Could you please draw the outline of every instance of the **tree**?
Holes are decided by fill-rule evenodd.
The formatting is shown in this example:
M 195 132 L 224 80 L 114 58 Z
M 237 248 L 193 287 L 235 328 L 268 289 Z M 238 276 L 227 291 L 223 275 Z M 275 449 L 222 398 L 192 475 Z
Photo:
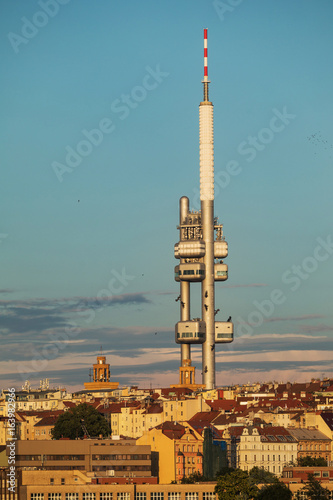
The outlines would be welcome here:
M 322 457 L 314 458 L 308 455 L 307 456 L 299 458 L 298 461 L 298 466 L 306 467 L 321 466 L 327 466 L 327 461 Z
M 313 474 L 308 474 L 308 482 L 305 487 L 298 492 L 298 496 L 295 498 L 301 498 L 300 493 L 301 492 L 306 495 L 306 498 L 310 500 L 330 500 L 331 496 L 330 495 L 330 491 L 322 486 L 320 482 L 315 478 Z
M 101 435 L 106 438 L 110 433 L 109 427 L 106 420 L 95 408 L 90 405 L 84 403 L 72 408 L 61 415 L 59 417 L 52 431 L 52 438 L 56 440 L 62 438 L 77 439 L 83 437 L 85 433 L 82 426 L 85 426 L 90 436 L 95 437 Z
M 219 476 L 224 476 L 222 475 L 228 474 L 237 469 L 235 469 L 231 467 L 222 467 L 216 474 L 216 480 L 217 480 Z
M 249 477 L 251 482 L 256 485 L 261 484 L 267 484 L 278 483 L 279 481 L 275 474 L 272 473 L 268 471 L 263 468 L 260 468 L 256 466 L 251 469 L 249 473 Z
M 292 500 L 292 493 L 287 486 L 283 483 L 278 481 L 274 483 L 264 486 L 257 495 L 256 500 Z
M 216 486 L 215 491 L 218 495 L 219 500 L 234 500 L 238 499 L 247 500 L 255 498 L 259 490 L 255 484 L 251 484 L 248 472 L 238 469 L 218 477 Z
M 182 484 L 194 484 L 198 482 L 204 482 L 209 480 L 203 475 L 199 472 L 198 471 L 193 473 L 192 473 L 188 476 L 183 477 L 180 482 Z

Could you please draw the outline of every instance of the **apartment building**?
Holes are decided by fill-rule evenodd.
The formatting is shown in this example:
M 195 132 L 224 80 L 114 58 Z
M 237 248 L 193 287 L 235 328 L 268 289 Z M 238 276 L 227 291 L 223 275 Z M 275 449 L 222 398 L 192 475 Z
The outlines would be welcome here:
M 112 403 L 104 408 L 99 407 L 98 410 L 107 420 L 111 428 L 112 435 L 120 435 L 133 438 L 137 438 L 143 435 L 144 431 L 162 423 L 163 419 L 163 408 L 159 403 L 146 405 L 142 402 L 136 401 L 134 402 L 128 402 Z
M 125 477 L 130 475 L 150 478 L 153 474 L 152 472 L 151 449 L 149 445 L 137 445 L 134 440 L 128 439 L 119 440 L 105 439 L 94 439 L 74 440 L 65 439 L 49 441 L 16 441 L 16 468 L 21 468 L 50 470 L 73 470 L 91 472 L 104 476 Z
M 191 419 L 196 413 L 201 412 L 209 412 L 212 408 L 200 397 L 197 398 L 185 399 L 176 399 L 163 402 L 163 421 L 185 422 Z
M 312 458 L 322 458 L 329 462 L 331 453 L 331 439 L 326 435 L 316 429 L 295 429 L 289 428 L 288 430 L 292 436 L 296 439 L 298 444 L 298 448 L 297 459 L 303 458 L 309 456 Z
M 203 473 L 203 437 L 189 425 L 185 423 L 183 425 L 175 422 L 169 422 L 165 422 L 158 426 L 145 432 L 143 436 L 136 441 L 137 444 L 150 445 L 152 452 L 158 453 L 158 466 L 160 483 L 171 483 L 171 481 L 179 481 L 184 477 L 196 472 Z
M 227 443 L 229 466 L 249 471 L 255 466 L 262 468 L 279 476 L 282 474 L 283 467 L 291 462 L 295 462 L 297 458 L 297 440 L 283 427 L 265 426 L 232 426 L 224 431 L 223 437 Z

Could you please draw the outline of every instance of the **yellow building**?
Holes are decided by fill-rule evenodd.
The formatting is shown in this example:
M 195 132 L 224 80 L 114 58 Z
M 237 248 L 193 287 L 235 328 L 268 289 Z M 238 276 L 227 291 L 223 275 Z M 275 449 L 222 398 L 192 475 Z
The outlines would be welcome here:
M 209 405 L 200 397 L 197 398 L 163 401 L 163 421 L 185 422 L 192 418 L 196 413 L 201 412 L 210 411 L 211 409 Z
M 179 481 L 184 477 L 196 472 L 202 473 L 203 467 L 203 437 L 187 424 L 182 425 L 174 422 L 164 422 L 164 423 L 144 433 L 142 437 L 136 440 L 137 444 L 146 445 L 150 445 L 152 453 L 158 454 L 158 463 L 159 479 L 160 483 L 168 484 L 175 480 Z

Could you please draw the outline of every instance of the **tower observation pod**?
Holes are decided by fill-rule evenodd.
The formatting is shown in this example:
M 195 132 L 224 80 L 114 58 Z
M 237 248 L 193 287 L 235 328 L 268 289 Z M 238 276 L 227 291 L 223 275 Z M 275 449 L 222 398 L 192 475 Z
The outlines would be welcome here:
M 215 389 L 215 343 L 228 343 L 233 341 L 233 325 L 229 316 L 228 321 L 215 321 L 215 316 L 220 309 L 215 310 L 215 281 L 225 281 L 228 277 L 228 267 L 223 260 L 228 256 L 228 246 L 223 235 L 223 225 L 218 223 L 218 218 L 214 216 L 214 149 L 213 126 L 213 105 L 209 98 L 208 59 L 207 29 L 204 29 L 204 61 L 203 100 L 199 106 L 200 179 L 200 211 L 189 210 L 189 199 L 185 196 L 180 199 L 179 232 L 179 242 L 174 245 L 174 257 L 180 261 L 175 268 L 175 280 L 180 283 L 180 296 L 176 299 L 180 305 L 180 320 L 175 327 L 175 342 L 181 345 L 181 354 L 180 381 L 191 379 L 191 386 L 195 386 L 194 377 L 194 369 L 191 365 L 191 344 L 202 345 L 202 382 L 200 386 L 209 389 Z M 190 286 L 194 283 L 201 284 L 201 314 L 200 318 L 191 319 L 190 306 Z M 189 374 L 183 372 L 190 369 Z

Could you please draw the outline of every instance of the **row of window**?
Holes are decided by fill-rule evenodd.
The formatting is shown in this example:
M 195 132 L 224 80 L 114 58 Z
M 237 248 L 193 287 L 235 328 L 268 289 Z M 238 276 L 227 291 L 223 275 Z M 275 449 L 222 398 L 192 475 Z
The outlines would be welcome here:
M 147 454 L 137 454 L 129 455 L 125 454 L 109 455 L 98 455 L 96 454 L 91 456 L 93 460 L 143 460 L 151 460 L 151 455 Z M 71 461 L 75 460 L 78 461 L 82 461 L 85 459 L 85 455 L 44 455 L 43 461 L 60 461 L 67 460 Z M 43 456 L 39 455 L 18 455 L 17 458 L 18 461 L 41 461 Z
M 126 466 L 112 465 L 112 470 L 119 471 L 134 471 L 151 471 L 151 467 L 149 465 L 143 466 L 145 465 L 139 466 Z M 93 466 L 92 469 L 94 471 L 103 471 L 110 470 L 110 466 Z
M 204 333 L 200 332 L 182 332 L 181 336 L 179 332 L 177 332 L 177 338 L 202 338 L 205 336 Z
M 329 472 L 327 471 L 314 471 L 313 474 L 316 478 L 317 477 L 329 478 Z M 299 474 L 303 473 L 307 475 L 308 473 L 308 471 L 297 471 L 297 474 Z
M 308 444 L 304 445 L 304 449 L 302 444 L 299 445 L 299 450 L 324 450 L 328 451 L 329 450 L 329 446 L 328 444 L 324 445 L 323 443 L 321 444 Z
M 194 270 L 195 269 L 191 269 L 189 270 L 185 270 L 184 269 L 183 274 L 181 270 L 179 270 L 179 275 L 197 275 L 204 275 L 205 273 L 205 271 L 200 269 Z
M 275 458 L 277 457 L 277 461 L 280 462 L 281 460 L 281 455 L 276 455 L 278 456 L 273 455 L 272 458 L 269 454 L 265 460 L 265 455 L 262 455 L 262 462 L 267 461 L 271 461 L 275 462 Z M 256 462 L 257 460 L 257 455 L 254 455 L 253 457 L 253 461 Z M 246 463 L 248 460 L 248 455 L 245 455 L 244 459 Z M 284 455 L 284 460 L 282 461 L 286 462 L 287 460 L 286 455 Z M 291 460 L 292 462 L 294 458 L 294 457 L 292 455 Z M 259 455 L 258 458 L 259 460 Z
M 134 455 L 129 454 L 125 455 L 125 454 L 96 454 L 92 455 L 92 460 L 149 460 L 151 459 L 151 455 L 147 454 L 132 454 Z
M 188 464 L 192 463 L 193 464 L 198 463 L 198 464 L 202 463 L 202 458 L 200 457 L 195 458 L 197 457 L 191 456 L 193 457 L 187 457 L 187 462 Z M 177 463 L 185 463 L 186 461 L 186 457 L 179 456 L 177 460 Z
M 264 468 L 269 472 L 273 472 L 275 474 L 280 474 L 281 472 L 281 466 L 274 466 L 276 465 L 270 466 L 268 464 L 268 466 Z M 252 465 L 250 466 L 245 466 L 244 469 L 246 471 L 250 471 L 252 469 Z
M 53 461 L 72 460 L 79 460 L 83 461 L 86 457 L 83 455 L 43 455 L 45 456 L 39 455 L 17 455 L 16 459 L 19 461 L 41 461 L 43 458 L 43 461 Z
M 81 499 L 84 500 L 106 500 L 130 500 L 131 496 L 130 492 L 117 492 L 113 499 L 113 492 L 102 492 L 98 494 L 94 492 L 83 492 Z M 65 494 L 54 492 L 48 494 L 47 498 L 45 493 L 30 493 L 30 500 L 55 500 L 79 500 L 79 493 L 65 493 Z M 136 492 L 135 496 L 135 500 L 164 500 L 164 492 L 151 492 L 150 495 L 145 492 Z M 168 492 L 168 496 L 165 496 L 165 500 L 181 500 L 181 492 Z M 199 492 L 185 492 L 185 500 L 199 500 Z M 202 496 L 203 500 L 215 500 L 217 495 L 213 492 L 203 492 Z
M 300 500 L 308 500 L 309 496 L 308 498 L 307 493 L 300 490 L 297 497 Z M 328 496 L 324 498 L 330 499 L 328 500 L 333 500 L 333 491 L 329 492 Z
M 265 444 L 259 443 L 257 444 L 259 445 L 254 444 L 252 445 L 244 444 L 244 449 L 249 449 L 268 450 L 285 450 L 283 451 L 289 450 L 289 451 L 294 449 L 296 448 L 292 445 L 271 445 L 264 443 Z
M 191 473 L 201 472 L 199 469 L 199 471 L 195 468 L 187 467 L 189 468 L 183 468 L 177 469 L 178 478 L 181 478 L 188 475 L 193 474 Z
M 183 444 L 185 445 L 176 445 L 176 451 L 191 452 L 197 452 L 197 451 L 202 453 L 202 447 L 200 446 L 199 445 L 198 449 L 196 445 L 189 445 Z M 182 451 L 181 449 L 182 447 Z

